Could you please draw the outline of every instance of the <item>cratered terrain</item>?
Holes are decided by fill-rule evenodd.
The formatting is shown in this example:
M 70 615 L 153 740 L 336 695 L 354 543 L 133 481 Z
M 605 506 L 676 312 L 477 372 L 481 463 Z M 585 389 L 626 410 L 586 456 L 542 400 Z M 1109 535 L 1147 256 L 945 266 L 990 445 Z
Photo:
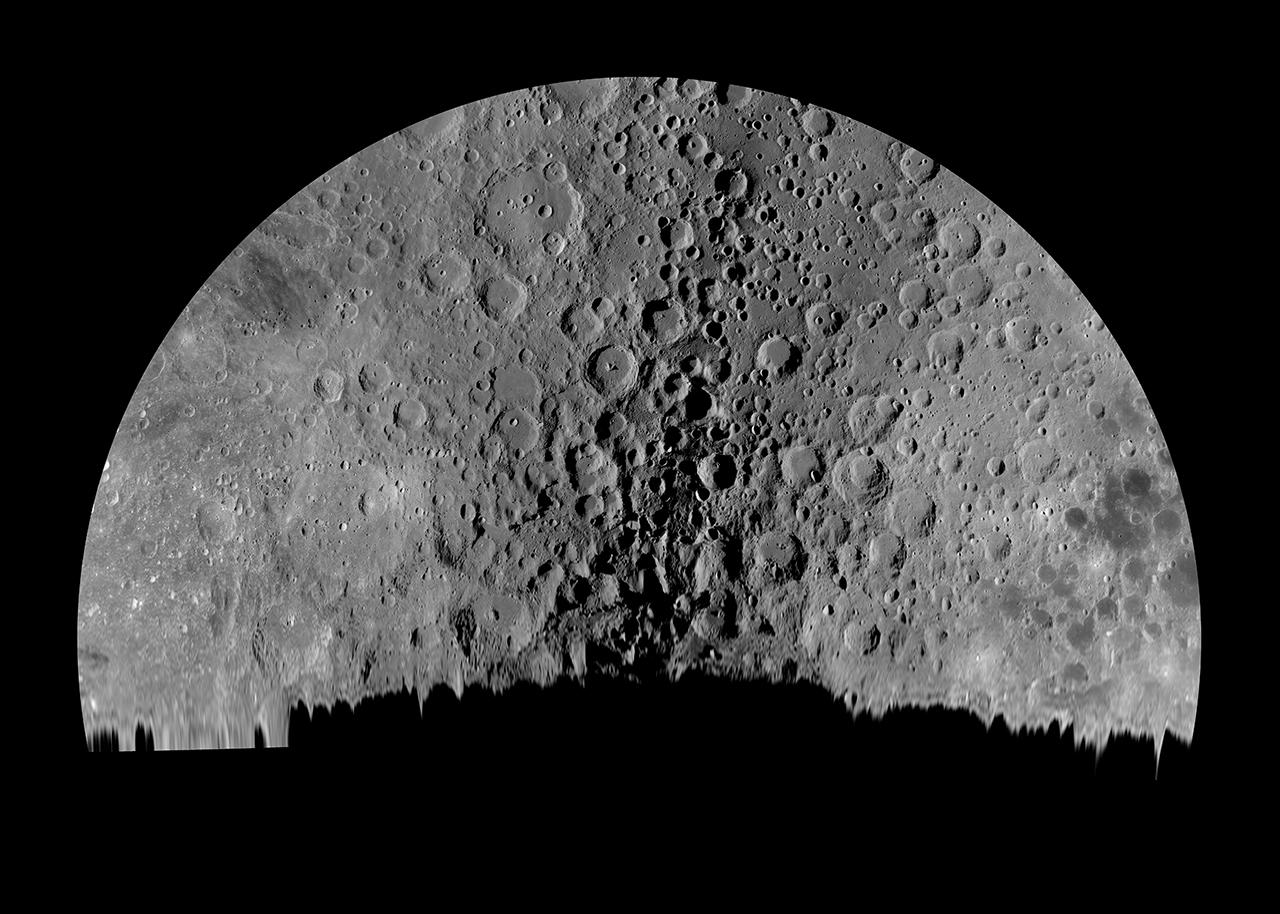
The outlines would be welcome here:
M 1200 602 L 1194 550 L 1178 478 L 1149 402 L 1108 328 L 1055 261 L 996 205 L 927 155 L 834 111 L 747 88 L 688 79 L 610 78 L 542 86 L 469 103 L 408 127 L 353 155 L 286 200 L 196 290 L 144 372 L 109 450 L 89 522 L 77 606 L 78 675 L 85 732 L 148 726 L 162 746 L 286 743 L 289 707 L 330 705 L 408 688 L 496 689 L 598 674 L 649 680 L 686 673 L 818 682 L 856 709 L 947 706 L 1033 728 L 1057 722 L 1096 744 L 1119 732 L 1192 736 L 1200 673 Z

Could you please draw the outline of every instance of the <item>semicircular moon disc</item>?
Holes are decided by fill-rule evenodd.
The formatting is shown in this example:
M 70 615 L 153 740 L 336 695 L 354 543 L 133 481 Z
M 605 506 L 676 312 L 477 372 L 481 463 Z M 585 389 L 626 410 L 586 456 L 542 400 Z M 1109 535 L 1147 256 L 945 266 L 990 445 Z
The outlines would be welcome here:
M 415 686 L 540 682 L 596 671 L 706 671 L 817 680 L 858 707 L 947 704 L 1031 727 L 1063 722 L 1095 742 L 1118 730 L 1191 737 L 1200 677 L 1200 616 L 1195 556 L 1177 477 L 1149 403 L 1112 335 L 1056 262 L 996 206 L 929 156 L 838 113 L 742 87 L 669 79 L 591 79 L 499 95 L 425 119 L 359 152 L 291 197 L 228 256 L 184 308 L 141 378 L 102 471 L 84 555 L 78 612 L 79 671 L 86 729 L 147 721 L 167 745 L 252 743 L 255 723 L 281 742 L 289 703 L 325 704 Z

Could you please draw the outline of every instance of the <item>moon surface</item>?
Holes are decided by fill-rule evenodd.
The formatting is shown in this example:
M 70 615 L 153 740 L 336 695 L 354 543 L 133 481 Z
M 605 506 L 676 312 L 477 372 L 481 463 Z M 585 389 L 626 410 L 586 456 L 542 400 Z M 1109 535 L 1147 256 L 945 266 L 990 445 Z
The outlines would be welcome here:
M 731 677 L 818 681 L 854 709 L 949 706 L 1034 729 L 1057 722 L 1097 745 L 1114 733 L 1192 737 L 1200 675 L 1200 603 L 1194 547 L 1175 468 L 1148 400 L 1109 330 L 1059 265 L 996 205 L 927 155 L 837 112 L 741 86 L 665 78 L 605 78 L 542 86 L 476 101 L 410 126 L 355 154 L 296 193 L 240 243 L 186 304 L 141 378 L 111 447 L 92 509 L 78 596 L 78 670 L 85 733 L 147 725 L 161 746 L 252 745 L 256 727 L 274 744 L 286 743 L 288 709 L 445 684 L 458 691 L 602 673 L 647 680 L 694 670 Z

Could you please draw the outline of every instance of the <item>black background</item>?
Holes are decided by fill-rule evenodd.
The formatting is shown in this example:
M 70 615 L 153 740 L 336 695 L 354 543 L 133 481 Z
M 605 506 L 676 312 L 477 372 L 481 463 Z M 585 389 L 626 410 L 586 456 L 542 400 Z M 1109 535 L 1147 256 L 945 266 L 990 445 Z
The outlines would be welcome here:
M 920 42 L 878 37 L 891 52 L 870 52 L 871 37 L 850 38 L 848 54 L 715 53 L 715 40 L 693 41 L 699 52 L 580 47 L 571 56 L 524 52 L 520 41 L 487 41 L 483 55 L 434 42 L 431 52 L 381 57 L 301 34 L 279 44 L 233 35 L 224 42 L 112 47 L 100 68 L 53 108 L 77 166 L 70 183 L 82 235 L 66 248 L 61 294 L 75 298 L 77 319 L 61 330 L 77 369 L 67 382 L 82 411 L 62 451 L 67 543 L 57 607 L 70 628 L 88 514 L 103 461 L 132 389 L 178 312 L 227 253 L 291 194 L 342 159 L 403 126 L 461 103 L 529 85 L 597 75 L 666 74 L 737 83 L 829 107 L 928 153 L 1012 216 L 1058 261 L 1109 325 L 1153 405 L 1179 472 L 1197 545 L 1207 649 L 1195 739 L 1189 748 L 1166 739 L 1160 773 L 1163 781 L 1202 778 L 1221 728 L 1223 623 L 1214 621 L 1225 575 L 1214 549 L 1216 446 L 1204 436 L 1205 404 L 1228 369 L 1224 350 L 1203 340 L 1212 309 L 1201 274 L 1215 186 L 1223 181 L 1213 137 L 1224 136 L 1222 104 L 1179 50 L 1106 42 L 1069 56 L 997 45 L 979 54 L 924 56 Z M 851 770 L 892 778 L 1024 774 L 1039 780 L 1105 775 L 1151 781 L 1155 770 L 1152 744 L 1118 737 L 1101 756 L 1077 748 L 1071 734 L 1014 735 L 959 712 L 896 711 L 881 721 L 856 718 L 818 687 L 696 682 L 645 689 L 610 683 L 519 689 L 504 696 L 433 694 L 420 724 L 418 699 L 402 696 L 293 722 L 297 741 L 359 750 L 372 746 L 411 748 L 415 769 L 444 778 L 599 779 L 631 792 L 655 783 L 706 803 L 746 790 L 765 793 L 812 780 L 836 784 Z M 70 745 L 84 743 L 76 694 L 69 693 L 65 717 Z M 270 753 L 252 765 L 279 766 L 278 754 Z

